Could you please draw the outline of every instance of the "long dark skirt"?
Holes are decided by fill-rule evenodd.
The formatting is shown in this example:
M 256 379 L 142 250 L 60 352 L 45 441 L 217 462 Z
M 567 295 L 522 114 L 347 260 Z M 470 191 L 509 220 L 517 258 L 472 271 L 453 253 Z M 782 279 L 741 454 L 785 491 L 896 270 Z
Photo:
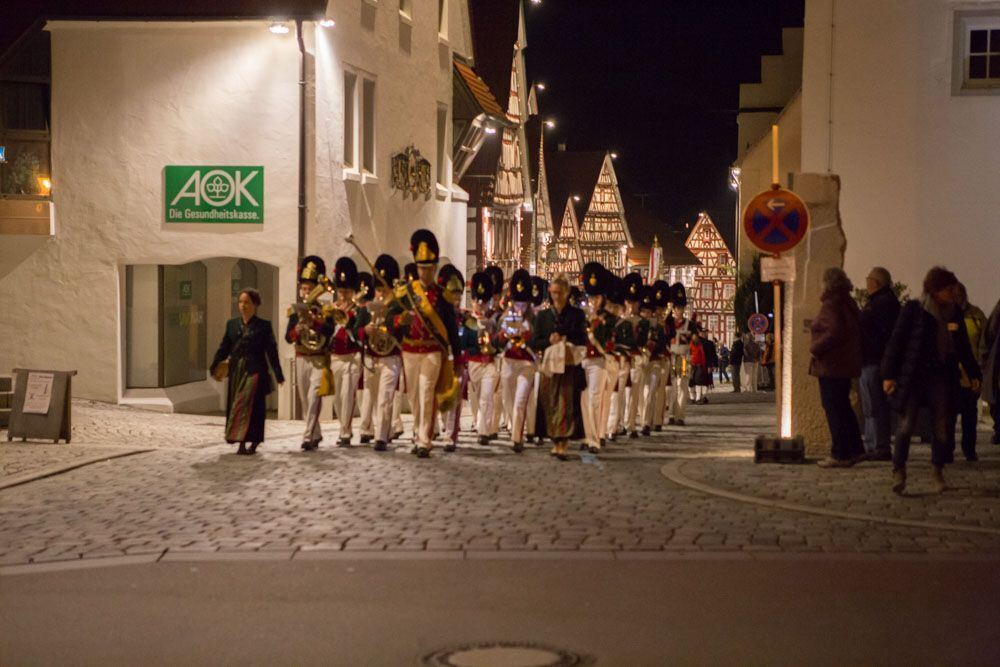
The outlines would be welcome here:
M 234 359 L 230 367 L 225 438 L 228 443 L 247 442 L 263 442 L 266 411 L 267 384 L 269 379 L 261 373 L 253 374 L 245 372 L 245 364 Z
M 580 408 L 581 395 L 586 383 L 582 366 L 574 366 L 567 369 L 566 373 L 549 376 L 542 374 L 540 379 L 536 420 L 536 433 L 542 438 L 547 437 L 555 441 L 562 441 L 582 438 L 584 434 L 582 414 Z

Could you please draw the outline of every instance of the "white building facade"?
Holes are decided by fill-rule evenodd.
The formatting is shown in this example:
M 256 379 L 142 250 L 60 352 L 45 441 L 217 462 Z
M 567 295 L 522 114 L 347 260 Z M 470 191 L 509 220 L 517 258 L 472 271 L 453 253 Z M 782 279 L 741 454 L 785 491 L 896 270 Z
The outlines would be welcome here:
M 242 286 L 256 286 L 265 298 L 261 315 L 271 320 L 280 341 L 284 334 L 286 309 L 295 299 L 300 237 L 306 254 L 319 254 L 331 267 L 337 256 L 355 254 L 345 239 L 351 233 L 372 258 L 385 251 L 407 262 L 409 234 L 423 226 L 437 233 L 444 256 L 465 257 L 465 193 L 451 182 L 452 53 L 470 48 L 466 2 L 414 0 L 402 8 L 382 2 L 330 3 L 325 15 L 301 21 L 302 52 L 294 20 L 285 22 L 288 32 L 272 32 L 270 21 L 51 21 L 46 27 L 51 37 L 51 195 L 0 199 L 0 364 L 1 368 L 76 369 L 75 396 L 180 411 L 213 410 L 223 406 L 224 388 L 208 378 L 207 369 Z M 223 196 L 229 186 L 241 206 L 250 216 L 227 221 L 169 217 L 176 193 L 188 194 L 179 203 L 198 204 L 190 195 Z M 430 176 L 404 192 L 393 174 L 393 158 L 410 146 L 430 162 Z M 43 227 L 9 223 L 15 209 L 29 206 L 49 217 Z M 300 145 L 304 146 L 305 226 L 299 234 Z M 283 417 L 294 411 L 288 382 L 273 400 Z M 305 66 L 304 144 L 300 143 L 300 67 Z M 279 343 L 287 378 L 292 349 Z M 183 179 L 200 174 L 178 191 L 178 172 Z M 335 20 L 335 27 L 322 27 L 322 18 Z
M 1000 120 L 1000 2 L 984 0 L 806 0 L 802 104 L 802 172 L 837 174 L 841 180 L 840 212 L 847 240 L 845 269 L 858 285 L 872 266 L 883 265 L 914 294 L 920 293 L 924 273 L 938 263 L 953 269 L 968 288 L 970 300 L 988 311 L 1000 295 Z

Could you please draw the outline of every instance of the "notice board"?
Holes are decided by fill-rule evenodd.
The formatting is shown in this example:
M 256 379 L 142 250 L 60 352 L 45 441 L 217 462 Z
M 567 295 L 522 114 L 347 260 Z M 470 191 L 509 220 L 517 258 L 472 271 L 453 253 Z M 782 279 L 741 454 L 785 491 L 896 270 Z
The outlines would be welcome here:
M 14 395 L 7 437 L 8 441 L 15 438 L 39 440 L 51 440 L 56 443 L 61 439 L 69 444 L 71 437 L 71 379 L 77 371 L 52 371 L 25 369 L 14 369 L 15 380 Z

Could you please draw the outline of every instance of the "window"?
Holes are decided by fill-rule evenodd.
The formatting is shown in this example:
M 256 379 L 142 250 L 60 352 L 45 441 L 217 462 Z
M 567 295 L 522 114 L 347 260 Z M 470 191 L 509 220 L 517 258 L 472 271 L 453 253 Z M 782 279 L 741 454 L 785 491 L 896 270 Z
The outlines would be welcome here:
M 399 13 L 407 18 L 412 18 L 412 13 L 411 4 L 412 0 L 400 0 L 399 5 Z
M 196 262 L 183 265 L 138 265 L 126 267 L 126 383 L 128 388 L 154 388 L 169 387 L 207 379 L 207 268 L 202 262 Z
M 447 127 L 448 107 L 440 103 L 437 108 L 437 184 L 444 186 L 448 186 L 448 174 Z
M 48 198 L 51 185 L 49 120 L 50 116 L 50 34 L 45 32 L 34 38 L 13 55 L 11 59 L 0 72 L 0 145 L 5 147 L 4 161 L 0 163 L 0 196 Z
M 953 94 L 1000 94 L 1000 11 L 991 10 L 960 11 L 955 13 L 953 66 Z
M 439 36 L 446 39 L 448 35 L 448 0 L 438 0 L 438 28 Z
M 719 331 L 719 316 L 711 313 L 708 317 L 707 324 L 708 329 L 707 333 L 714 335 L 717 335 Z
M 344 76 L 344 157 L 343 162 L 345 168 L 354 168 L 356 164 L 357 143 L 356 124 L 357 90 L 357 76 L 353 72 L 345 71 Z
M 723 298 L 728 300 L 734 298 L 735 294 L 735 285 L 730 283 L 724 285 L 723 290 Z
M 375 129 L 376 115 L 375 80 L 364 78 L 362 88 L 362 166 L 364 171 L 371 174 L 376 174 L 375 151 L 375 144 L 376 136 Z
M 714 298 L 714 287 L 712 283 L 703 283 L 700 290 L 701 298 L 703 299 L 710 300 Z

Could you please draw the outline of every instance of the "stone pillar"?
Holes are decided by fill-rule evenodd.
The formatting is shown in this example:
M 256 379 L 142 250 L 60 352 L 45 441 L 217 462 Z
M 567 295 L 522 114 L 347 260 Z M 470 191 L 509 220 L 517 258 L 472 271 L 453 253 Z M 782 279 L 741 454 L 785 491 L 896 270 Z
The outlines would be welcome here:
M 843 267 L 846 243 L 839 212 L 840 179 L 837 175 L 819 174 L 794 174 L 790 184 L 792 189 L 806 204 L 810 213 L 810 228 L 805 238 L 795 250 L 796 279 L 789 290 L 787 286 L 784 343 L 787 348 L 782 361 L 790 367 L 784 371 L 785 380 L 791 380 L 791 434 L 804 436 L 807 456 L 826 456 L 830 450 L 830 435 L 820 400 L 817 379 L 809 374 L 810 354 L 810 324 L 819 311 L 823 272 L 830 267 Z

